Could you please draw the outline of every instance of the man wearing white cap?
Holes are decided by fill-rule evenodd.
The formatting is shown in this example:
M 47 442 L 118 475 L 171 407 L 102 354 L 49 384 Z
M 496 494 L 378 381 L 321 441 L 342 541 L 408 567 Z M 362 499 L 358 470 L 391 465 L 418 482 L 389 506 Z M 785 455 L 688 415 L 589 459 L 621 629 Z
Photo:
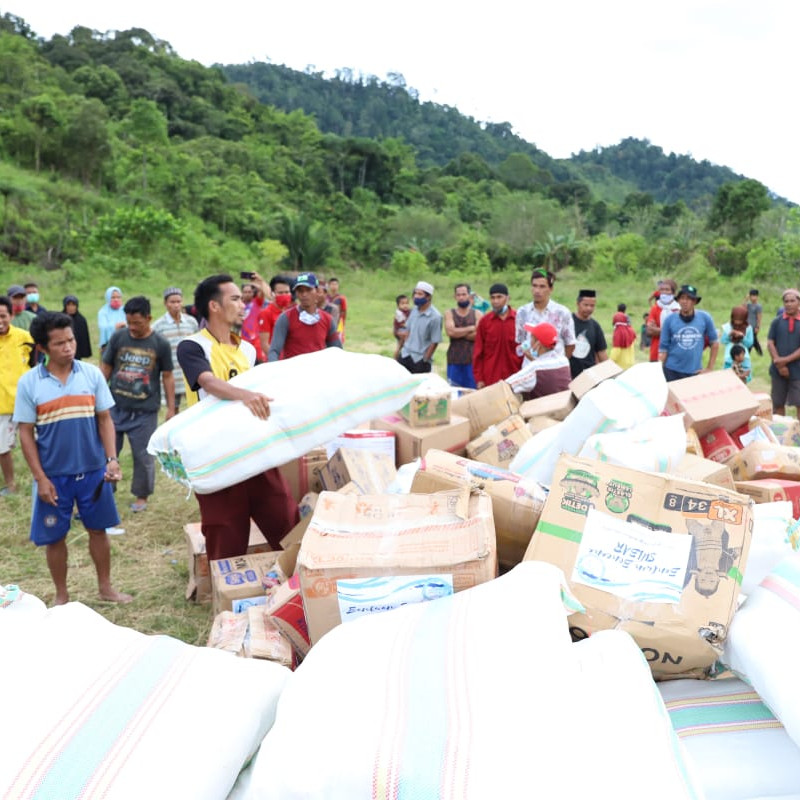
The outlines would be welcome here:
M 442 315 L 432 304 L 433 286 L 425 281 L 418 281 L 413 293 L 414 306 L 406 324 L 408 332 L 400 352 L 399 362 L 412 373 L 428 373 L 432 371 L 432 359 L 437 346 L 442 339 Z

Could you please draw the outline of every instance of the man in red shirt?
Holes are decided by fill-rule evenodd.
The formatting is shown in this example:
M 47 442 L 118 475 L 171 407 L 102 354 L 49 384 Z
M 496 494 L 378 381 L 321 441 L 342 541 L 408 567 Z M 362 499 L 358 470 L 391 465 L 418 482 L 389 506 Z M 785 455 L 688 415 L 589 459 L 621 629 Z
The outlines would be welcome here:
M 654 362 L 659 360 L 659 347 L 661 330 L 664 322 L 668 315 L 680 311 L 680 306 L 675 297 L 677 290 L 677 283 L 672 279 L 659 280 L 656 300 L 650 309 L 646 323 L 646 333 L 651 337 L 649 361 Z
M 321 350 L 327 347 L 341 347 L 341 342 L 332 318 L 328 313 L 317 308 L 317 295 L 318 281 L 314 273 L 304 272 L 297 277 L 294 288 L 298 304 L 291 307 L 276 320 L 268 354 L 268 361 L 275 361 Z
M 280 315 L 292 305 L 291 278 L 283 275 L 276 275 L 270 281 L 270 288 L 274 299 L 258 313 L 258 334 L 262 352 L 267 355 L 273 333 L 275 323 Z
M 518 353 L 515 333 L 516 323 L 516 311 L 509 306 L 509 294 L 507 286 L 501 283 L 494 283 L 489 290 L 491 310 L 482 316 L 478 324 L 473 352 L 473 372 L 478 390 L 510 376 L 520 369 L 523 358 Z

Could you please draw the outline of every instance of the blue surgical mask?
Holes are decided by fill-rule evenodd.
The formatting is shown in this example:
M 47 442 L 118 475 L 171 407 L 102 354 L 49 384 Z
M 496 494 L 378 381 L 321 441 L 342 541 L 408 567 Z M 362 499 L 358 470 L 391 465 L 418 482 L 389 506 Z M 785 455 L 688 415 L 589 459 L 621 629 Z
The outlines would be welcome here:
M 428 297 L 414 297 L 413 300 L 415 306 L 419 308 L 425 306 L 428 302 Z
M 32 292 L 28 293 L 26 298 L 28 303 L 38 303 L 39 299 L 39 292 Z
M 659 297 L 660 297 L 660 301 L 664 304 L 668 304 L 672 302 L 674 298 L 673 294 L 667 293 L 661 293 Z
M 501 316 L 507 312 L 509 307 L 506 303 L 501 309 L 494 312 L 496 315 Z

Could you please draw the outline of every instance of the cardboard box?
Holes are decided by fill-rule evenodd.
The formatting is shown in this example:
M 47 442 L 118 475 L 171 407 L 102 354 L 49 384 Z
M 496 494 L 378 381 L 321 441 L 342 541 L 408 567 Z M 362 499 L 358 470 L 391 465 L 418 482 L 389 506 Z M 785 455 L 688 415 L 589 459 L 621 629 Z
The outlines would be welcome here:
M 717 660 L 736 606 L 752 535 L 751 498 L 720 487 L 659 474 L 642 472 L 566 455 L 558 460 L 551 489 L 525 560 L 544 560 L 562 567 L 573 592 L 586 609 L 586 613 L 572 615 L 569 619 L 574 638 L 582 638 L 598 630 L 617 628 L 629 632 L 641 647 L 656 677 L 701 674 Z
M 545 417 L 558 421 L 564 420 L 577 404 L 575 397 L 570 390 L 560 392 L 526 401 L 519 408 L 520 415 L 525 419 Z
M 467 394 L 453 401 L 451 409 L 453 414 L 465 417 L 469 420 L 470 430 L 467 440 L 471 440 L 480 434 L 491 425 L 500 422 L 510 416 L 519 412 L 520 406 L 520 400 L 505 381 L 500 381 L 494 384 Z
M 750 481 L 768 478 L 800 479 L 800 452 L 797 448 L 756 441 L 747 445 L 726 462 L 736 482 L 743 481 Z
M 709 483 L 732 490 L 736 490 L 732 474 L 727 465 L 691 454 L 687 453 L 675 468 L 670 473 L 675 476 L 693 481 Z
M 429 450 L 421 460 L 419 469 L 414 476 L 411 488 L 411 493 L 429 493 L 454 489 L 466 485 L 481 489 L 490 495 L 496 534 L 498 562 L 503 569 L 510 569 L 521 561 L 533 534 L 546 498 L 546 492 L 538 483 L 509 471 L 438 450 Z
M 308 627 L 303 606 L 299 576 L 293 575 L 283 584 L 278 587 L 270 597 L 266 609 L 266 614 L 270 617 L 281 632 L 290 642 L 296 653 L 301 658 L 307 654 L 311 646 L 308 631 Z
M 468 419 L 452 414 L 449 424 L 428 428 L 412 428 L 396 413 L 372 421 L 371 425 L 374 429 L 388 431 L 394 434 L 396 449 L 396 463 L 398 467 L 424 455 L 428 450 L 435 448 L 463 455 L 470 438 L 471 423 Z M 480 392 L 476 392 L 471 396 L 476 396 Z
M 384 612 L 403 604 L 430 599 L 466 589 L 492 579 L 497 575 L 496 539 L 490 497 L 484 493 L 470 494 L 468 489 L 432 494 L 353 496 L 324 492 L 320 498 L 298 554 L 298 572 L 311 644 L 316 644 L 325 633 L 341 623 L 371 613 Z
M 451 390 L 435 394 L 423 395 L 416 395 L 404 406 L 400 409 L 399 413 L 411 426 L 418 427 L 436 426 L 450 421 L 451 409 Z
M 800 447 L 800 421 L 794 418 L 776 415 L 767 423 L 768 426 L 777 439 L 778 443 L 788 446 Z
M 205 539 L 201 530 L 201 522 L 185 524 L 184 530 L 188 551 L 188 562 L 189 578 L 185 594 L 185 599 L 201 603 L 210 602 L 212 598 L 212 591 L 209 564 L 206 552 Z M 270 552 L 271 548 L 256 524 L 251 520 L 249 540 L 247 554 Z
M 739 451 L 739 447 L 731 434 L 721 427 L 717 427 L 703 436 L 699 437 L 704 457 L 707 459 L 721 463 L 724 463 Z
M 232 611 L 236 600 L 266 596 L 265 584 L 269 573 L 275 570 L 280 551 L 240 556 L 235 558 L 214 560 L 210 562 L 212 589 L 212 608 L 215 615 L 225 610 Z
M 324 447 L 315 448 L 305 455 L 295 459 L 279 467 L 279 471 L 287 479 L 293 498 L 298 501 L 309 492 L 319 492 L 323 489 L 319 477 L 319 470 L 327 463 L 328 457 Z
M 730 432 L 747 422 L 759 407 L 759 402 L 752 393 L 731 370 L 718 370 L 667 383 L 669 391 L 665 412 L 669 414 L 685 413 L 684 420 L 686 427 L 692 426 L 700 438 L 717 427 L 721 427 Z
M 248 632 L 244 642 L 244 656 L 269 660 L 293 669 L 295 662 L 291 641 L 283 635 L 273 619 L 265 613 L 265 607 L 252 607 L 247 610 Z
M 551 418 L 541 416 L 532 418 L 528 422 L 528 427 L 532 434 L 535 435 L 548 428 L 559 424 L 559 421 Z
M 762 503 L 782 501 L 790 501 L 792 505 L 792 516 L 796 519 L 800 518 L 800 482 L 777 478 L 748 481 L 742 481 L 736 482 L 736 489 L 739 493 L 748 495 L 757 503 Z
M 699 457 L 704 458 L 702 446 L 699 438 L 695 430 L 690 426 L 686 431 L 686 453 L 697 455 Z
M 285 579 L 294 574 L 296 567 L 296 560 L 302 538 L 309 523 L 310 519 L 319 497 L 318 493 L 309 493 L 298 503 L 301 519 L 282 539 L 280 543 L 283 550 L 279 551 L 276 564 L 280 569 L 280 578 Z
M 393 457 L 385 453 L 340 448 L 320 471 L 320 477 L 324 490 L 337 491 L 352 481 L 360 494 L 382 494 L 397 475 Z
M 386 430 L 376 430 L 371 427 L 365 428 L 360 428 L 344 432 L 329 442 L 326 446 L 327 459 L 330 459 L 339 448 L 366 450 L 386 454 L 396 461 L 396 446 L 394 433 Z
M 773 419 L 771 394 L 767 393 L 754 393 L 754 396 L 759 404 L 757 411 L 755 413 L 756 416 L 769 420 Z
M 585 370 L 581 373 L 569 383 L 569 389 L 578 400 L 589 391 L 603 381 L 615 377 L 623 372 L 622 368 L 609 358 L 607 360 Z
M 533 436 L 522 417 L 516 414 L 499 423 L 491 426 L 478 437 L 466 445 L 467 455 L 472 459 L 490 464 L 497 467 L 507 467 L 519 451 L 520 447 Z

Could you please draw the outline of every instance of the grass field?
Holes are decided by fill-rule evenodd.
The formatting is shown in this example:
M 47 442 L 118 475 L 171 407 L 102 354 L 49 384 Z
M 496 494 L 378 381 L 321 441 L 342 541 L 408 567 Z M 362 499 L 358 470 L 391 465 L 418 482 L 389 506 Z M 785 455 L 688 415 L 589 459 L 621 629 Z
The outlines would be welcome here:
M 112 537 L 112 575 L 117 588 L 135 595 L 133 604 L 118 606 L 98 600 L 94 569 L 87 550 L 87 534 L 79 523 L 74 523 L 68 536 L 70 597 L 88 604 L 113 621 L 149 633 L 165 633 L 191 643 L 204 643 L 210 626 L 210 608 L 184 601 L 184 591 L 188 575 L 183 525 L 200 519 L 196 501 L 179 485 L 160 473 L 147 511 L 136 515 L 128 511 L 131 462 L 127 444 L 121 455 L 123 479 L 116 494 L 125 535 Z M 453 285 L 460 280 L 472 280 L 473 289 L 486 296 L 490 284 L 498 279 L 508 283 L 514 308 L 531 300 L 527 271 L 479 276 L 438 275 L 398 276 L 382 271 L 338 272 L 342 290 L 349 303 L 346 347 L 351 350 L 391 356 L 394 350 L 391 327 L 395 296 L 401 292 L 410 294 L 418 277 L 430 280 L 437 289 L 433 302 L 442 312 L 451 306 Z M 32 482 L 19 450 L 15 451 L 15 463 L 19 492 L 15 497 L 0 498 L 0 547 L 3 553 L 0 583 L 16 583 L 50 603 L 54 593 L 43 552 L 28 541 Z M 637 332 L 656 278 L 620 278 L 610 284 L 596 285 L 588 274 L 567 272 L 560 276 L 552 297 L 572 309 L 579 287 L 598 289 L 597 318 L 608 335 L 617 303 L 625 301 Z M 0 271 L 0 289 L 32 278 L 39 281 L 43 306 L 60 310 L 63 294 L 74 293 L 81 299 L 81 311 L 88 318 L 96 345 L 96 313 L 102 302 L 106 284 L 65 285 L 59 272 L 45 273 Z M 719 328 L 729 317 L 731 307 L 743 302 L 749 286 L 716 277 L 697 286 L 704 299 L 700 307 L 710 312 Z M 167 276 L 158 284 L 143 285 L 118 279 L 126 298 L 134 294 L 146 294 L 153 302 L 154 318 L 162 314 L 161 292 L 168 285 L 181 285 L 188 296 L 200 276 L 185 272 Z M 765 311 L 762 344 L 772 315 L 780 303 L 780 287 L 760 286 Z M 768 390 L 768 360 L 753 353 L 754 390 Z M 436 371 L 444 374 L 444 346 L 435 354 Z M 645 360 L 647 356 L 637 349 L 637 359 Z M 675 276 L 679 283 L 692 276 Z M 314 388 L 311 374 L 308 386 Z

